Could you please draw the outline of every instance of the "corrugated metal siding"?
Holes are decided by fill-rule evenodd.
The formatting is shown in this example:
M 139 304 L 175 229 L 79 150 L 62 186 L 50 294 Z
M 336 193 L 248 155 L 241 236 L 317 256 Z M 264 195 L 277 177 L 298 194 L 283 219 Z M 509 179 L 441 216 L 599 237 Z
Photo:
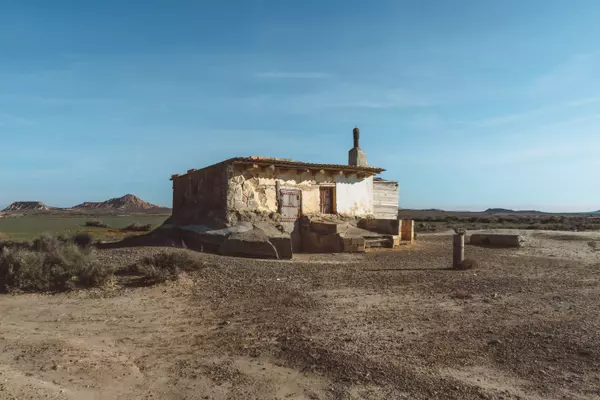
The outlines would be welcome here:
M 376 181 L 373 182 L 373 189 L 374 211 L 375 218 L 382 219 L 398 219 L 399 192 L 399 187 L 397 182 L 389 181 Z

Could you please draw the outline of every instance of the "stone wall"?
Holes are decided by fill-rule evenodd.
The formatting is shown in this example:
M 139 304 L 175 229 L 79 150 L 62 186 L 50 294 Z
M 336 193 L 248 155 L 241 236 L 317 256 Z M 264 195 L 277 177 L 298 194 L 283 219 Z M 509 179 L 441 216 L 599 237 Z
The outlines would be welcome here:
M 230 166 L 224 163 L 220 163 L 200 170 L 190 170 L 187 174 L 179 176 L 173 176 L 173 212 L 169 222 L 178 225 L 205 225 L 211 228 L 220 228 L 227 225 L 227 210 L 228 176 Z
M 372 189 L 373 183 L 372 177 L 360 178 L 353 174 L 349 175 L 341 175 L 334 171 L 327 171 L 322 172 L 295 169 L 285 170 L 265 168 L 251 168 L 241 165 L 237 165 L 232 168 L 228 181 L 227 209 L 231 212 L 257 211 L 264 212 L 279 212 L 277 189 L 298 189 L 302 191 L 302 201 L 301 205 L 302 213 L 306 215 L 316 214 L 320 213 L 320 186 L 336 186 L 336 210 L 339 214 L 351 216 L 365 216 L 373 213 Z
M 252 216 L 275 220 L 280 211 L 278 193 L 279 189 L 297 189 L 302 191 L 301 209 L 302 215 L 314 215 L 320 213 L 320 186 L 335 186 L 335 212 L 344 216 L 355 217 L 360 216 L 365 217 L 373 214 L 373 177 L 360 177 L 353 173 L 345 173 L 341 174 L 337 171 L 323 171 L 274 168 L 229 163 L 225 162 L 198 170 L 191 170 L 186 174 L 173 176 L 173 214 L 168 222 L 177 225 L 200 225 L 216 229 L 233 225 Z

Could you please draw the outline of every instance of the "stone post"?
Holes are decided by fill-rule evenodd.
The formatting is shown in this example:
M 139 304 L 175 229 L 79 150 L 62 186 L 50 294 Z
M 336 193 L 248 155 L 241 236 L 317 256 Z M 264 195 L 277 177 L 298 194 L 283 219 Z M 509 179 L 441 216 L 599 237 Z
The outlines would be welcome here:
M 464 246 L 465 230 L 456 230 L 456 234 L 453 237 L 453 269 L 459 269 L 464 260 Z

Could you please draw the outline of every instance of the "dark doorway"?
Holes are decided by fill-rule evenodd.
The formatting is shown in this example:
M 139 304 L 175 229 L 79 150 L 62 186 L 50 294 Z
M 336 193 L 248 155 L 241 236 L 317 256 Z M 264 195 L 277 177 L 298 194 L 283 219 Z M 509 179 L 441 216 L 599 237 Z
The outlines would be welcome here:
M 335 187 L 320 187 L 320 212 L 324 214 L 335 214 Z

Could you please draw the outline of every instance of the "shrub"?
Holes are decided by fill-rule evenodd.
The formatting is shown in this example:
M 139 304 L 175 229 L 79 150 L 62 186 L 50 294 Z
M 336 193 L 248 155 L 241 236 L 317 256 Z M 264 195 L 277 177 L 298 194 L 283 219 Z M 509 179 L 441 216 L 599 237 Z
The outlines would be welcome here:
M 93 221 L 89 221 L 85 222 L 85 226 L 88 227 L 92 227 L 107 228 L 108 226 L 108 225 L 99 220 L 91 220 Z
M 32 250 L 40 252 L 51 252 L 55 251 L 65 244 L 64 239 L 60 237 L 48 235 L 44 234 L 33 240 L 31 247 Z
M 74 244 L 81 248 L 86 248 L 90 247 L 93 243 L 94 240 L 92 235 L 88 233 L 79 233 L 74 236 L 71 239 Z
M 41 278 L 37 272 L 41 271 L 43 263 L 43 255 L 29 250 L 5 247 L 0 254 L 0 289 L 5 290 L 9 290 L 17 288 L 23 288 L 29 286 L 33 286 L 33 281 L 43 285 Z
M 0 241 L 0 254 L 4 248 L 17 249 L 17 248 L 28 249 L 30 248 L 30 244 L 27 242 L 23 242 L 8 240 L 2 240 L 4 241 Z
M 44 236 L 35 240 L 31 249 L 15 248 L 4 248 L 0 254 L 0 288 L 7 290 L 42 291 L 60 291 L 69 290 L 79 286 L 85 287 L 102 285 L 112 274 L 112 268 L 104 266 L 97 261 L 95 255 L 90 250 L 82 249 L 72 243 L 64 243 L 55 238 Z
M 152 225 L 150 224 L 143 224 L 133 223 L 131 224 L 121 230 L 128 231 L 147 232 L 152 230 Z
M 96 261 L 87 263 L 81 264 L 77 272 L 77 285 L 84 287 L 96 287 L 101 286 L 110 279 L 113 275 L 113 271 L 112 267 L 108 267 Z

